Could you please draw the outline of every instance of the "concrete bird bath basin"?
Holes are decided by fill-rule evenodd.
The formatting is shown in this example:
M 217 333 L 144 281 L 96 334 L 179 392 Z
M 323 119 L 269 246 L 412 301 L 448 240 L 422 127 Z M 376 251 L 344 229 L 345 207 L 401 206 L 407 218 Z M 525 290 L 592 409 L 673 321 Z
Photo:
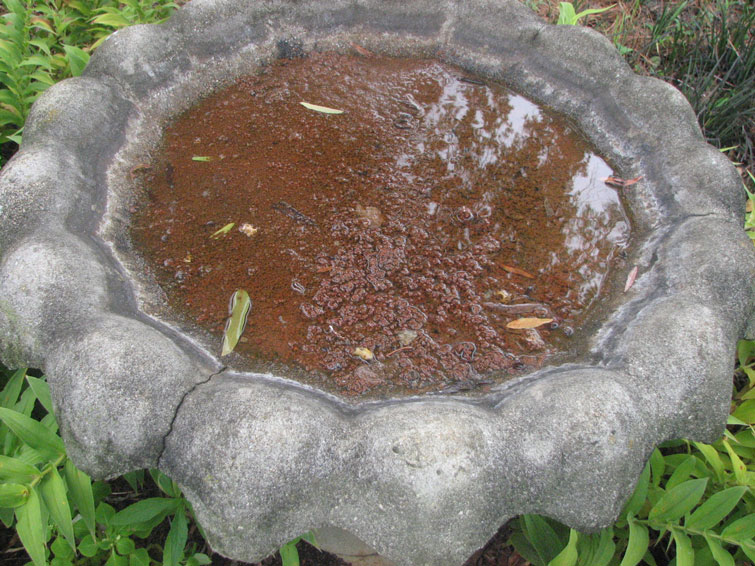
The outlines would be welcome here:
M 654 445 L 678 436 L 711 442 L 720 435 L 729 408 L 731 356 L 748 323 L 743 314 L 752 312 L 755 257 L 741 228 L 744 200 L 735 168 L 701 137 L 694 114 L 680 93 L 665 83 L 635 75 L 605 39 L 587 29 L 546 25 L 519 3 L 501 0 L 385 2 L 369 0 L 242 3 L 194 0 L 162 26 L 137 26 L 117 32 L 97 50 L 83 76 L 56 84 L 37 102 L 26 125 L 23 146 L 0 177 L 0 357 L 5 365 L 41 367 L 48 375 L 61 431 L 72 459 L 94 477 L 114 476 L 137 468 L 158 467 L 181 484 L 216 551 L 245 561 L 261 560 L 291 538 L 312 529 L 350 533 L 399 565 L 461 564 L 508 519 L 523 513 L 543 513 L 582 530 L 610 524 L 621 509 Z M 627 259 L 614 275 L 622 283 L 604 298 L 582 330 L 580 346 L 565 362 L 554 363 L 470 397 L 439 395 L 350 402 L 278 375 L 246 371 L 237 357 L 219 358 L 216 340 L 172 315 L 163 296 L 133 252 L 127 230 L 133 205 L 133 172 L 159 143 L 165 123 L 206 95 L 278 58 L 318 51 L 349 52 L 353 43 L 376 54 L 435 58 L 487 80 L 500 82 L 567 117 L 623 178 L 643 178 L 623 195 L 634 225 Z M 623 281 L 636 265 L 637 282 L 622 294 Z

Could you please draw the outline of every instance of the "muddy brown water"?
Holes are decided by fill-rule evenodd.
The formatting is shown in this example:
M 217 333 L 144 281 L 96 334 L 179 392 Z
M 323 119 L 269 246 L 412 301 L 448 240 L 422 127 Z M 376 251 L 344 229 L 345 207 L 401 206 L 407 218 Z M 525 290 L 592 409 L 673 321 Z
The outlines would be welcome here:
M 305 58 L 278 61 L 205 100 L 176 119 L 165 131 L 163 146 L 152 164 L 137 170 L 143 192 L 132 219 L 131 236 L 177 314 L 217 334 L 219 354 L 231 294 L 244 288 L 253 300 L 247 327 L 235 351 L 254 367 L 290 370 L 311 384 L 347 396 L 381 396 L 475 389 L 536 369 L 577 335 L 590 306 L 605 289 L 608 274 L 629 241 L 629 225 L 616 191 L 601 181 L 613 171 L 568 124 L 500 85 L 483 82 L 439 61 L 315 53 Z M 533 329 L 512 329 L 506 326 L 520 318 L 553 319 Z M 301 101 L 341 111 L 330 115 L 304 107 Z

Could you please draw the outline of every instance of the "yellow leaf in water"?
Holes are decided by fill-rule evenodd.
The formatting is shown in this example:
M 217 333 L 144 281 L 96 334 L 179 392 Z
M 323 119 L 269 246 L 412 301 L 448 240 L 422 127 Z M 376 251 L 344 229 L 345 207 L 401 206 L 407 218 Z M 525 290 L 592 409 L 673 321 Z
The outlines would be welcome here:
M 529 329 L 536 328 L 545 324 L 548 324 L 554 320 L 551 318 L 546 318 L 524 317 L 507 323 L 506 327 L 510 329 Z
M 363 347 L 357 347 L 352 353 L 357 356 L 366 361 L 372 360 L 374 356 L 371 350 L 367 348 Z
M 305 102 L 299 102 L 306 108 L 315 111 L 327 114 L 342 114 L 344 110 L 340 110 L 318 105 L 312 104 Z

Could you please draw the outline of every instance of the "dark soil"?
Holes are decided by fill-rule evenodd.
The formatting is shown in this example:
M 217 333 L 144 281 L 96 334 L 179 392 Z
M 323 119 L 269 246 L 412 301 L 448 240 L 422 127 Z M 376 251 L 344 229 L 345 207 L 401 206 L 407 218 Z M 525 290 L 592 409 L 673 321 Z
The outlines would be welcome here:
M 220 345 L 229 299 L 237 288 L 246 290 L 253 301 L 248 326 L 236 350 L 253 360 L 299 368 L 301 379 L 343 395 L 395 395 L 478 387 L 538 368 L 549 355 L 563 349 L 601 289 L 614 259 L 627 242 L 628 226 L 615 192 L 600 180 L 612 172 L 568 125 L 499 85 L 487 84 L 436 61 L 318 53 L 294 60 L 281 60 L 202 102 L 167 128 L 162 154 L 153 163 L 136 166 L 135 175 L 142 178 L 143 198 L 134 215 L 132 235 L 139 252 L 148 259 L 173 308 L 216 334 Z M 522 318 L 536 319 L 537 328 L 513 329 L 507 325 Z M 341 110 L 343 114 L 327 114 L 303 107 L 301 101 Z

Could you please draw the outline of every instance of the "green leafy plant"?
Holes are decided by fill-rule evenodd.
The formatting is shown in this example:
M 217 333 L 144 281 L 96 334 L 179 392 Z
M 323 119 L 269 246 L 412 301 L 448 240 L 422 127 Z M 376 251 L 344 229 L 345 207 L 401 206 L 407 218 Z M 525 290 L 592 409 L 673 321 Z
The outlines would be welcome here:
M 314 533 L 310 531 L 296 538 L 281 546 L 279 552 L 283 566 L 299 566 L 300 562 L 297 547 L 296 545 L 302 540 L 307 542 L 316 548 L 319 548 L 315 538 Z
M 118 511 L 106 501 L 111 489 L 107 483 L 94 482 L 68 459 L 62 439 L 58 436 L 49 389 L 45 379 L 30 376 L 22 368 L 9 375 L 0 395 L 0 443 L 2 450 L 0 457 L 0 519 L 7 528 L 15 527 L 19 537 L 34 565 L 71 566 L 75 564 L 105 564 L 109 566 L 148 566 L 152 564 L 167 566 L 197 566 L 210 563 L 209 557 L 196 551 L 195 544 L 187 544 L 189 519 L 192 510 L 175 482 L 157 470 L 151 470 L 148 474 L 163 496 L 144 498 Z M 167 519 L 170 524 L 164 544 L 152 552 L 159 551 L 160 561 L 154 559 L 146 547 L 139 548 L 135 539 L 145 539 Z M 145 475 L 142 471 L 129 474 L 124 477 L 134 489 L 143 484 Z
M 751 471 L 755 458 L 755 341 L 740 341 L 738 349 L 739 373 L 747 381 L 735 394 L 727 429 L 723 438 L 711 445 L 696 442 L 678 441 L 667 443 L 653 452 L 630 498 L 615 525 L 593 534 L 586 534 L 570 529 L 551 519 L 535 515 L 526 515 L 517 519 L 510 541 L 520 554 L 536 566 L 606 566 L 610 564 L 633 566 L 642 562 L 654 566 L 674 558 L 676 566 L 708 565 L 731 566 L 755 560 L 755 472 Z
M 604 8 L 594 9 L 586 9 L 578 13 L 571 2 L 560 2 L 559 7 L 559 14 L 557 22 L 558 25 L 577 25 L 582 18 L 590 15 L 602 13 L 614 7 L 616 5 L 612 5 Z

